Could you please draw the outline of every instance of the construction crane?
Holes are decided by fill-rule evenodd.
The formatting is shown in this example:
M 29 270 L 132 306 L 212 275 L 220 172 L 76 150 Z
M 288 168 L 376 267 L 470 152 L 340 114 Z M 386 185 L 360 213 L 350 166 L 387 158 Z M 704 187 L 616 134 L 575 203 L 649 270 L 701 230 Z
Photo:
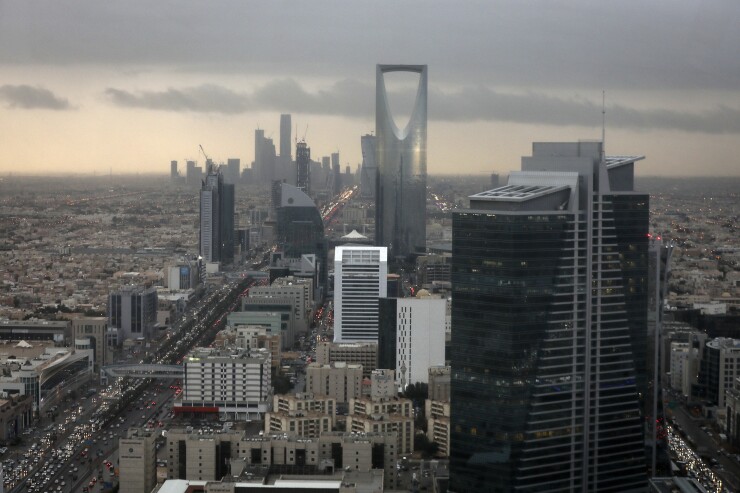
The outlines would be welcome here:
M 206 153 L 204 149 L 200 143 L 199 146 L 201 152 L 205 158 L 206 160 L 206 173 L 210 173 L 211 170 L 209 168 L 209 163 L 211 160 Z

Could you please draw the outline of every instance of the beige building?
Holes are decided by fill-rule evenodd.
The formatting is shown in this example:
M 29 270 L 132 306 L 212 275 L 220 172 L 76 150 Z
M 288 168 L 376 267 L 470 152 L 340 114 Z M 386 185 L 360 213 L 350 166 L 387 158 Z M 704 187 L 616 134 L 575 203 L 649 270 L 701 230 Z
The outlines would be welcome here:
M 107 318 L 103 317 L 86 317 L 72 320 L 72 324 L 73 340 L 86 339 L 91 339 L 91 346 L 94 351 L 94 370 L 98 375 L 101 367 L 109 363 L 108 350 L 106 341 L 107 333 Z
M 219 480 L 228 473 L 230 460 L 237 456 L 238 444 L 245 432 L 233 431 L 228 431 L 212 433 L 205 433 L 200 430 L 188 428 L 184 430 L 171 430 L 167 436 L 168 478 L 173 479 L 206 480 Z
M 413 452 L 414 429 L 414 418 L 395 415 L 379 414 L 374 414 L 369 416 L 357 415 L 351 415 L 347 417 L 347 431 L 357 433 L 394 433 L 397 437 L 397 447 L 396 449 L 398 454 L 409 454 Z
M 290 411 L 268 412 L 265 416 L 265 433 L 288 433 L 292 435 L 308 438 L 317 438 L 321 433 L 332 431 L 332 417 L 319 412 L 301 411 Z
M 346 424 L 346 430 L 352 432 L 397 433 L 398 453 L 405 454 L 413 452 L 414 427 L 413 404 L 411 400 L 397 397 L 378 399 L 364 398 L 350 399 L 349 408 L 350 412 Z
M 397 433 L 360 433 L 328 432 L 323 434 L 318 438 L 300 438 L 282 434 L 274 436 L 246 437 L 238 443 L 238 456 L 243 459 L 250 465 L 275 466 L 282 465 L 315 467 L 319 472 L 342 471 L 366 472 L 379 469 L 384 471 L 384 488 L 390 490 L 397 489 L 397 473 L 395 465 L 400 453 L 397 448 Z
M 429 399 L 439 401 L 450 401 L 450 392 L 451 372 L 449 366 L 434 366 L 429 368 L 428 381 L 428 389 Z
M 445 456 L 449 456 L 450 444 L 450 401 L 436 401 L 428 399 L 425 402 L 425 408 L 427 420 L 427 436 L 430 441 L 437 443 L 439 453 Z
M 337 362 L 332 364 L 311 363 L 307 366 L 305 380 L 305 388 L 306 392 L 319 396 L 326 396 L 334 398 L 337 402 L 342 403 L 349 402 L 349 400 L 361 396 L 362 392 L 363 366 L 356 364 L 349 364 L 342 362 Z
M 271 364 L 273 368 L 279 368 L 281 361 L 281 338 L 280 334 L 273 334 L 270 329 L 262 326 L 246 325 L 248 326 L 237 326 L 235 329 L 236 334 L 235 341 L 237 346 L 248 350 L 265 348 L 269 350 L 271 354 Z
M 155 434 L 141 429 L 129 429 L 126 438 L 119 439 L 120 493 L 138 493 L 151 491 L 156 486 L 156 457 Z
M 296 394 L 275 395 L 273 399 L 273 411 L 277 412 L 300 411 L 305 411 L 322 413 L 332 417 L 332 425 L 334 425 L 334 419 L 336 415 L 336 400 L 332 397 L 322 396 L 318 396 L 308 393 L 300 393 Z
M 316 353 L 317 363 L 324 365 L 340 362 L 362 365 L 363 369 L 363 376 L 370 378 L 372 370 L 377 369 L 377 353 L 378 349 L 376 343 L 343 343 L 323 342 L 317 345 Z
M 370 395 L 371 399 L 380 399 L 394 397 L 398 395 L 395 379 L 395 371 L 388 369 L 377 369 L 372 371 L 370 379 Z
M 12 439 L 20 435 L 22 431 L 31 426 L 33 414 L 33 398 L 29 395 L 16 394 L 4 399 L 0 399 L 0 439 L 4 441 Z
M 413 402 L 409 399 L 397 397 L 393 397 L 378 399 L 374 399 L 363 397 L 362 398 L 350 399 L 349 406 L 350 414 L 357 415 L 386 414 L 390 414 L 408 417 L 413 417 Z

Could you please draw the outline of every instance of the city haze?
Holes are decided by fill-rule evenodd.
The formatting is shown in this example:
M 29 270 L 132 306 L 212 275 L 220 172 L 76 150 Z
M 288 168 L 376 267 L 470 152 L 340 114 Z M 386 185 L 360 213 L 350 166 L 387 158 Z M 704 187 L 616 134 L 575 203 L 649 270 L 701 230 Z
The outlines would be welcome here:
M 433 174 L 507 172 L 531 151 L 530 142 L 601 138 L 602 89 L 606 91 L 606 149 L 609 154 L 643 153 L 649 158 L 636 168 L 639 175 L 740 175 L 737 138 L 740 131 L 740 63 L 735 53 L 740 37 L 734 22 L 740 15 L 740 4 L 728 0 L 699 5 L 693 2 L 632 2 L 596 6 L 587 1 L 515 2 L 364 2 L 317 1 L 309 3 L 229 1 L 207 6 L 192 2 L 102 4 L 76 0 L 69 2 L 3 3 L 0 9 L 0 131 L 5 137 L 0 162 L 0 174 L 77 173 L 167 173 L 169 160 L 199 159 L 199 143 L 218 161 L 237 156 L 247 167 L 254 157 L 253 130 L 258 127 L 277 138 L 280 113 L 293 113 L 293 123 L 319 156 L 341 151 L 343 167 L 361 162 L 359 136 L 374 130 L 374 75 L 376 63 L 421 63 L 429 65 L 428 170 Z M 391 98 L 413 97 L 409 86 L 396 85 Z

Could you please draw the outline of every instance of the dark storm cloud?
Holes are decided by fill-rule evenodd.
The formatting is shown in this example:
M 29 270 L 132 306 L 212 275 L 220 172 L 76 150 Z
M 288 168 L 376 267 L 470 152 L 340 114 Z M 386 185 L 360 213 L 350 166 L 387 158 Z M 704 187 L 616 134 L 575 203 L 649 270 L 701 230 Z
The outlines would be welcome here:
M 231 114 L 243 113 L 248 111 L 247 100 L 244 96 L 222 87 L 214 85 L 205 85 L 197 87 L 180 89 L 170 88 L 164 91 L 145 91 L 134 93 L 112 88 L 106 89 L 105 94 L 114 104 L 124 107 L 182 112 L 186 111 Z
M 230 114 L 264 111 L 275 111 L 371 119 L 374 112 L 374 86 L 354 80 L 343 80 L 326 89 L 310 92 L 292 79 L 280 79 L 258 87 L 251 93 L 234 91 L 220 86 L 208 85 L 179 89 L 171 88 L 161 91 L 130 92 L 120 89 L 110 88 L 105 91 L 111 102 L 122 107 L 182 112 L 196 112 Z M 456 122 L 491 121 L 531 124 L 564 125 L 598 127 L 601 121 L 601 103 L 581 98 L 560 98 L 534 92 L 520 93 L 505 93 L 480 86 L 451 91 L 431 90 L 429 96 L 429 119 Z M 664 109 L 641 109 L 620 105 L 608 105 L 607 110 L 608 126 L 632 129 L 675 130 L 712 134 L 740 134 L 740 109 L 723 106 L 700 112 L 689 112 Z M 414 100 L 415 89 L 401 89 L 390 95 L 392 100 Z
M 283 77 L 323 76 L 331 79 L 373 77 L 376 62 L 428 63 L 430 67 L 430 82 L 497 86 L 605 88 L 639 90 L 738 90 L 740 59 L 736 52 L 740 42 L 740 3 L 736 0 L 714 0 L 710 2 L 649 0 L 624 0 L 617 2 L 595 2 L 591 0 L 553 0 L 524 2 L 513 0 L 467 0 L 459 3 L 446 0 L 376 0 L 356 3 L 343 0 L 314 0 L 310 2 L 225 0 L 214 3 L 180 0 L 105 2 L 86 0 L 39 0 L 31 2 L 0 2 L 0 64 L 75 66 L 85 64 L 130 68 L 168 68 L 210 74 L 228 72 Z
M 71 108 L 68 100 L 55 95 L 53 92 L 44 88 L 25 85 L 4 85 L 0 87 L 0 101 L 4 102 L 6 107 L 12 108 L 33 109 L 67 110 Z

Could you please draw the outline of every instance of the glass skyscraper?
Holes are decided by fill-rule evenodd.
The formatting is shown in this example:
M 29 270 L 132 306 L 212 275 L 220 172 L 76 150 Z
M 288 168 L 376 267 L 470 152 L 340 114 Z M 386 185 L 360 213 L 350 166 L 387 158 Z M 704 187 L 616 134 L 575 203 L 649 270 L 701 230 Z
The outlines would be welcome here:
M 234 221 L 235 199 L 235 185 L 224 183 L 222 171 L 209 162 L 207 175 L 201 186 L 200 195 L 200 204 L 199 251 L 201 256 L 207 262 L 221 262 L 227 264 L 232 262 L 234 257 Z
M 511 172 L 507 186 L 470 196 L 470 209 L 453 213 L 452 300 L 452 363 L 450 492 L 554 492 L 558 491 L 607 492 L 644 491 L 647 481 L 643 412 L 646 383 L 648 196 L 633 191 L 634 156 L 603 157 L 601 142 L 576 143 L 534 143 L 532 156 L 523 158 L 521 172 Z
M 297 259 L 306 254 L 315 254 L 318 262 L 317 280 L 323 294 L 327 292 L 328 274 L 328 245 L 320 212 L 310 197 L 300 189 L 285 183 L 276 183 L 273 192 L 275 196 L 278 229 L 277 242 L 287 258 Z
M 376 69 L 376 153 L 378 170 L 376 198 L 376 245 L 388 247 L 390 256 L 394 258 L 426 253 L 426 180 L 427 176 L 426 161 L 427 127 L 427 65 L 378 65 Z M 409 122 L 404 128 L 398 128 L 393 119 L 386 91 L 384 75 L 389 72 L 410 72 L 420 74 L 415 102 Z

